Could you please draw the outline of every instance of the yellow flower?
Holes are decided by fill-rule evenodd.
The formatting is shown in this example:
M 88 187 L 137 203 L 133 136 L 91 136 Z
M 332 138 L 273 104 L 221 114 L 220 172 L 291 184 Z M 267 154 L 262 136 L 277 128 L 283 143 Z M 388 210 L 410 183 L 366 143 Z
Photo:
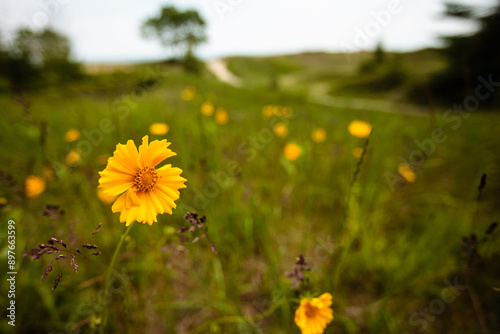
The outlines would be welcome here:
M 160 141 L 155 140 L 148 144 L 148 136 L 144 136 L 138 150 L 132 139 L 125 144 L 118 144 L 114 153 L 113 157 L 109 158 L 108 163 L 104 171 L 100 172 L 99 187 L 103 188 L 105 196 L 116 196 L 122 194 L 112 206 L 112 212 L 121 212 L 120 221 L 129 226 L 134 220 L 151 225 L 157 221 L 156 215 L 166 212 L 172 215 L 172 209 L 177 207 L 174 201 L 180 197 L 179 189 L 187 187 L 183 184 L 188 180 L 180 176 L 182 170 L 169 164 L 156 169 L 154 168 L 164 160 L 177 154 L 167 148 L 171 144 L 164 139 Z
M 117 198 L 117 196 L 111 196 L 106 194 L 103 188 L 98 188 L 97 191 L 97 196 L 99 200 L 105 204 L 110 204 L 114 202 Z
M 312 133 L 312 137 L 313 141 L 317 143 L 321 143 L 325 141 L 327 136 L 326 130 L 322 128 L 315 128 Z
M 360 147 L 355 147 L 352 151 L 352 155 L 356 158 L 360 159 L 364 151 L 364 149 Z
M 206 116 L 210 116 L 213 114 L 214 110 L 214 106 L 212 102 L 207 101 L 203 103 L 200 108 L 201 113 Z
M 196 93 L 196 88 L 193 86 L 188 86 L 181 94 L 181 98 L 185 101 L 189 101 L 193 99 Z
M 405 163 L 401 163 L 398 167 L 398 173 L 408 182 L 412 183 L 416 181 L 417 176 L 415 172 Z
M 352 135 L 359 138 L 368 138 L 371 133 L 372 129 L 372 125 L 366 122 L 358 120 L 354 120 L 349 124 L 348 129 L 351 135 Z
M 302 148 L 298 145 L 294 143 L 287 143 L 284 149 L 284 153 L 286 158 L 291 161 L 294 161 L 298 159 L 302 152 Z
M 326 328 L 327 324 L 333 320 L 333 310 L 331 309 L 332 301 L 332 297 L 330 293 L 325 293 L 318 297 L 308 300 L 305 298 L 301 300 L 301 303 L 295 314 L 295 323 L 301 330 L 301 334 L 322 334 Z
M 153 135 L 163 136 L 169 132 L 169 126 L 165 123 L 152 123 L 149 128 L 149 132 Z
M 45 191 L 46 187 L 46 184 L 43 178 L 33 175 L 31 175 L 26 178 L 25 183 L 25 191 L 26 197 L 30 198 L 34 198 L 38 196 Z
M 288 133 L 288 129 L 286 124 L 280 122 L 274 125 L 273 130 L 276 136 L 283 138 L 287 136 Z
M 274 110 L 275 106 L 271 105 L 267 105 L 263 107 L 262 111 L 262 115 L 264 119 L 268 119 L 272 117 L 274 113 Z
M 67 142 L 71 142 L 75 141 L 80 137 L 80 133 L 77 129 L 71 128 L 65 134 L 65 141 Z
M 72 166 L 76 164 L 80 161 L 81 157 L 81 156 L 78 151 L 74 150 L 72 150 L 67 154 L 66 158 L 66 162 L 68 166 Z
M 218 108 L 215 114 L 215 120 L 218 124 L 222 125 L 227 123 L 228 121 L 228 114 L 225 109 L 221 108 Z
M 4 197 L 0 197 L 0 206 L 4 206 L 8 204 L 8 200 Z

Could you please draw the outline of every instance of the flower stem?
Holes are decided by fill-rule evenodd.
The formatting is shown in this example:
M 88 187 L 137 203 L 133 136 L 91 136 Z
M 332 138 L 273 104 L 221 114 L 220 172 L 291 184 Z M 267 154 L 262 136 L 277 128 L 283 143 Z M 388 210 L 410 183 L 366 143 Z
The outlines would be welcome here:
M 109 296 L 110 293 L 109 290 L 111 282 L 111 278 L 118 258 L 119 258 L 119 252 L 125 240 L 135 222 L 132 222 L 121 236 L 120 240 L 116 248 L 109 266 L 107 272 L 105 284 L 105 296 Z M 107 318 L 108 312 L 107 307 L 104 311 L 102 324 L 100 328 L 100 333 L 104 333 L 107 322 Z M 111 298 L 108 300 L 111 301 Z

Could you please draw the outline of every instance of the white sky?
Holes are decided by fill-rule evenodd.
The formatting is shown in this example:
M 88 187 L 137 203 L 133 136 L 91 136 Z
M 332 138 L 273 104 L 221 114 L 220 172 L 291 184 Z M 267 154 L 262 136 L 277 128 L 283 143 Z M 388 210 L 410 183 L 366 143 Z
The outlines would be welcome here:
M 443 18 L 444 0 L 172 0 L 168 1 L 148 0 L 0 0 L 0 29 L 3 39 L 20 26 L 28 26 L 39 28 L 49 26 L 69 37 L 72 42 L 74 59 L 85 62 L 112 62 L 160 59 L 168 55 L 167 51 L 161 48 L 156 41 L 143 39 L 138 28 L 147 18 L 157 14 L 162 6 L 173 5 L 182 9 L 196 8 L 207 22 L 208 42 L 198 49 L 198 53 L 202 58 L 209 59 L 232 55 L 267 55 L 314 51 L 342 52 L 347 50 L 372 49 L 380 40 L 387 50 L 405 51 L 440 45 L 439 36 L 473 31 L 475 27 L 461 20 Z M 461 0 L 460 3 L 470 3 L 487 7 L 496 4 L 496 0 Z M 378 23 L 373 13 L 390 12 L 391 4 L 400 4 L 389 16 L 381 16 Z M 363 31 L 368 35 L 363 35 L 358 32 Z

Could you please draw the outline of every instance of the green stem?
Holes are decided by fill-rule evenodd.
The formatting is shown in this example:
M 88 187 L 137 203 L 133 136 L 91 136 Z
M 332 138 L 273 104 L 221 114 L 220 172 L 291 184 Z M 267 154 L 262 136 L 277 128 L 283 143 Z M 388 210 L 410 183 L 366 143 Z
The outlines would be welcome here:
M 122 235 L 113 255 L 111 262 L 108 268 L 106 277 L 105 286 L 105 296 L 109 296 L 109 289 L 110 287 L 112 274 L 114 270 L 116 262 L 119 257 L 119 252 L 125 240 L 131 229 L 134 224 L 134 221 L 125 231 Z M 107 322 L 107 318 L 108 312 L 107 307 L 104 312 L 102 325 L 100 328 L 100 333 L 104 333 Z

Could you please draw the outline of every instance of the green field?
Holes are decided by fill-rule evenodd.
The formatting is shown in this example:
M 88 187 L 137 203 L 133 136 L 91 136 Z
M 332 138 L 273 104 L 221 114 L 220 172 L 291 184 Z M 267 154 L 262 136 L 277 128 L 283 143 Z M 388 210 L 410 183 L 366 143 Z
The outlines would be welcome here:
M 472 245 L 465 251 L 463 238 L 475 234 L 480 241 L 491 223 L 499 220 L 500 112 L 481 109 L 461 114 L 440 107 L 426 113 L 410 114 L 335 107 L 311 102 L 309 87 L 323 87 L 322 93 L 341 92 L 342 74 L 349 83 L 356 84 L 354 67 L 333 66 L 330 74 L 321 67 L 308 67 L 305 55 L 272 59 L 228 59 L 229 68 L 246 81 L 242 88 L 219 82 L 212 75 L 193 76 L 171 65 L 137 65 L 129 72 L 96 75 L 76 84 L 0 96 L 1 208 L 2 226 L 0 243 L 2 263 L 7 263 L 7 220 L 16 221 L 16 333 L 99 333 L 107 311 L 107 333 L 301 333 L 293 319 L 299 301 L 287 276 L 293 269 L 296 257 L 302 253 L 312 270 L 309 277 L 312 296 L 330 292 L 333 296 L 334 319 L 324 333 L 475 333 L 500 332 L 500 279 L 498 230 L 477 246 L 477 259 Z M 118 143 L 133 139 L 138 146 L 152 123 L 167 123 L 170 131 L 164 136 L 150 135 L 150 140 L 167 138 L 177 155 L 166 162 L 182 169 L 187 182 L 173 215 L 162 214 L 152 226 L 135 223 L 121 250 L 110 296 L 105 294 L 105 280 L 111 259 L 125 226 L 97 196 L 99 174 Z M 80 248 L 77 273 L 67 260 L 54 261 L 53 269 L 43 281 L 39 280 L 55 254 L 48 254 L 36 261 L 21 255 L 52 237 L 63 239 L 70 249 Z M 189 223 L 183 218 L 187 210 L 207 217 L 208 236 L 193 244 L 194 233 L 176 233 Z M 25 197 L 24 181 L 30 174 L 45 178 L 46 190 L 34 199 Z M 212 116 L 200 114 L 200 105 L 207 100 L 228 112 L 228 123 L 219 125 Z M 371 123 L 374 131 L 368 140 L 350 135 L 348 126 L 354 119 Z M 289 118 L 279 114 L 265 118 L 261 112 L 266 105 L 284 106 L 294 111 Z M 288 161 L 282 151 L 290 141 L 303 148 L 299 159 Z M 319 144 L 311 139 L 312 130 L 319 127 L 326 129 L 327 139 Z M 398 172 L 404 160 L 416 177 L 408 183 Z M 280 121 L 289 129 L 285 138 L 274 135 L 273 126 Z M 82 133 L 78 141 L 65 142 L 65 134 L 71 127 Z M 187 102 L 180 97 L 188 85 L 196 87 L 196 96 Z M 65 214 L 42 215 L 46 205 L 57 205 Z M 72 164 L 66 160 L 70 150 L 78 150 L 81 160 Z M 97 244 L 100 257 L 80 247 L 83 243 Z M 2 305 L 7 305 L 8 282 L 2 279 Z M 479 197 L 478 186 L 483 172 L 488 174 L 486 186 Z M 0 333 L 12 332 L 5 316 L 0 325 Z M 353 156 L 353 149 L 366 147 L 362 158 Z M 53 282 L 61 271 L 63 276 L 52 294 Z M 375 92 L 367 97 L 385 99 L 389 96 Z M 346 96 L 364 97 L 351 90 L 344 90 Z M 278 86 L 268 88 L 274 76 Z M 215 243 L 217 254 L 212 253 L 210 242 Z M 427 62 L 440 66 L 433 57 Z M 100 232 L 91 237 L 100 223 Z

